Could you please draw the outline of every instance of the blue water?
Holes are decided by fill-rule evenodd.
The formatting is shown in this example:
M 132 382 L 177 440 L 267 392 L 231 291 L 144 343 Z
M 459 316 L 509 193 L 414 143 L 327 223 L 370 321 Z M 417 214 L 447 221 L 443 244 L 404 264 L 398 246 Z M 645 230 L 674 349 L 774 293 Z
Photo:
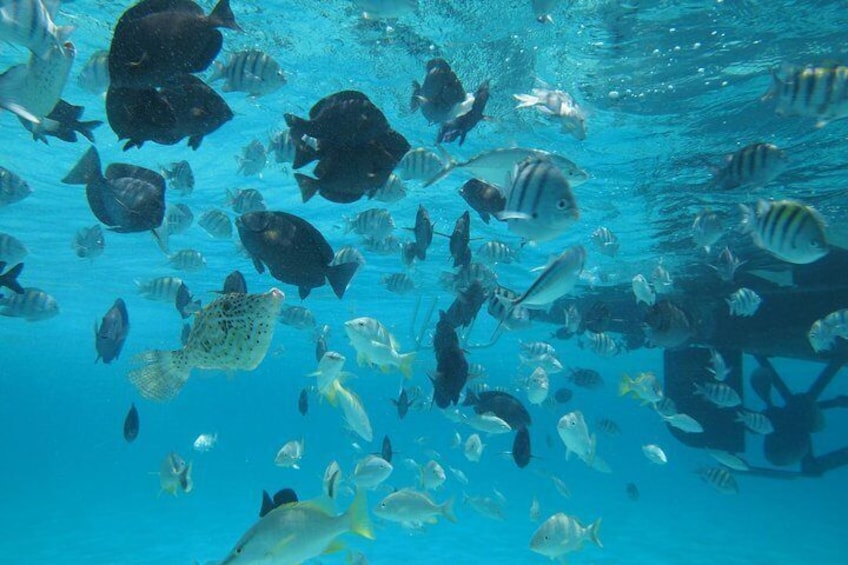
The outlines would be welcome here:
M 0 318 L 0 563 L 171 564 L 220 561 L 257 517 L 261 491 L 293 487 L 304 500 L 320 494 L 323 469 L 335 458 L 349 476 L 356 462 L 389 434 L 396 450 L 391 487 L 415 486 L 419 478 L 402 460 L 425 462 L 437 454 L 444 467 L 459 467 L 470 480 L 466 487 L 450 475 L 435 499 L 456 498 L 458 519 L 413 531 L 375 519 L 376 541 L 344 536 L 350 551 L 320 557 L 320 563 L 344 563 L 350 552 L 362 552 L 370 563 L 428 563 L 447 558 L 460 563 L 545 563 L 527 547 L 537 525 L 527 517 L 533 496 L 541 502 L 542 518 L 562 511 L 587 523 L 601 517 L 603 550 L 590 545 L 569 557 L 570 563 L 843 563 L 845 558 L 845 468 L 816 479 L 781 481 L 738 475 L 739 495 L 720 495 L 693 472 L 713 462 L 704 452 L 680 444 L 650 409 L 615 394 L 621 373 L 663 372 L 661 349 L 638 349 L 607 360 L 579 347 L 577 339 L 553 342 L 564 365 L 595 368 L 607 382 L 601 391 L 577 390 L 568 405 L 531 407 L 534 460 L 519 470 L 507 454 L 513 436 L 489 437 L 481 463 L 470 463 L 451 444 L 455 432 L 471 433 L 428 406 L 400 421 L 389 399 L 397 396 L 401 376 L 358 367 L 341 325 L 353 316 L 375 316 L 394 332 L 405 351 L 415 347 L 410 322 L 419 297 L 423 314 L 434 298 L 445 309 L 454 298 L 438 286 L 439 273 L 449 270 L 446 240 L 437 238 L 427 260 L 412 271 L 419 288 L 411 297 L 392 296 L 379 282 L 384 274 L 403 270 L 396 257 L 371 254 L 341 302 L 324 286 L 302 303 L 333 329 L 329 346 L 345 355 L 375 432 L 371 444 L 346 431 L 338 411 L 312 397 L 308 416 L 297 413 L 297 398 L 315 364 L 311 334 L 278 324 L 270 352 L 255 372 L 231 374 L 196 371 L 178 398 L 163 405 L 142 399 L 126 378 L 134 355 L 146 350 L 178 348 L 181 324 L 171 305 L 141 299 L 133 281 L 178 274 L 206 304 L 229 271 L 240 269 L 254 292 L 280 285 L 290 304 L 298 304 L 297 290 L 258 273 L 232 242 L 213 241 L 197 225 L 172 239 L 171 247 L 202 250 L 209 267 L 198 274 L 173 271 L 149 234 L 106 234 L 106 253 L 92 261 L 77 259 L 69 245 L 76 231 L 95 222 L 80 188 L 59 183 L 85 150 L 87 143 L 35 142 L 9 113 L 0 114 L 0 164 L 23 176 L 35 191 L 28 199 L 0 210 L 0 230 L 23 241 L 29 250 L 22 282 L 48 291 L 60 303 L 60 316 L 40 323 Z M 844 120 L 816 130 L 811 120 L 780 118 L 758 100 L 770 84 L 769 69 L 779 63 L 845 63 L 847 17 L 841 2 L 634 2 L 562 1 L 548 26 L 535 23 L 528 1 L 421 0 L 418 13 L 391 24 L 363 24 L 350 1 L 232 2 L 242 34 L 225 31 L 225 52 L 259 46 L 280 62 L 290 81 L 282 90 L 256 100 L 239 93 L 224 94 L 237 117 L 204 140 L 200 150 L 152 145 L 125 153 L 106 124 L 95 131 L 102 162 L 126 162 L 151 167 L 187 158 L 198 181 L 193 195 L 167 199 L 186 203 L 196 212 L 225 205 L 226 188 L 251 187 L 261 190 L 270 209 L 301 214 L 323 231 L 334 248 L 359 243 L 340 219 L 375 205 L 364 200 L 344 207 L 317 198 L 304 205 L 289 170 L 270 163 L 261 177 L 240 178 L 234 156 L 254 138 L 264 141 L 282 125 L 282 112 L 304 115 L 318 98 L 349 87 L 364 91 L 414 146 L 432 144 L 437 131 L 407 110 L 411 80 L 421 80 L 426 59 L 438 54 L 448 59 L 468 89 L 491 77 L 490 119 L 472 132 L 463 148 L 448 147 L 457 157 L 515 144 L 559 150 L 591 173 L 591 180 L 574 191 L 583 211 L 580 223 L 557 241 L 524 250 L 521 264 L 499 267 L 500 283 L 523 289 L 534 279 L 529 271 L 566 246 L 581 242 L 590 249 L 588 267 L 612 273 L 625 283 L 662 259 L 674 276 L 702 259 L 687 241 L 694 211 L 712 200 L 700 188 L 723 155 L 753 141 L 768 140 L 792 152 L 790 169 L 764 195 L 811 199 L 838 230 L 846 224 L 844 141 L 848 135 Z M 71 37 L 79 52 L 63 98 L 86 107 L 86 119 L 105 119 L 103 99 L 80 89 L 74 79 L 92 51 L 108 48 L 112 26 L 131 2 L 76 1 L 62 6 L 56 22 L 77 26 Z M 587 140 L 579 143 L 552 126 L 512 112 L 512 94 L 530 91 L 535 76 L 571 92 L 589 112 Z M 598 450 L 614 471 L 601 475 L 574 458 L 566 461 L 555 423 L 567 411 L 582 409 L 591 428 L 599 417 L 613 418 L 623 430 L 619 437 L 599 436 Z M 487 387 L 508 389 L 521 398 L 518 341 L 548 340 L 554 327 L 539 323 L 529 330 L 506 335 L 494 349 L 469 349 L 469 359 L 488 368 Z M 411 226 L 419 203 L 425 204 L 440 231 L 449 231 L 466 204 L 454 193 L 463 179 L 458 175 L 427 189 L 411 183 L 407 199 L 389 206 L 398 226 Z M 119 296 L 127 302 L 132 327 L 122 356 L 112 365 L 94 364 L 92 327 Z M 194 492 L 176 497 L 159 494 L 158 465 L 170 450 L 193 462 Z M 507 521 L 492 521 L 461 504 L 462 494 L 491 496 L 494 488 L 506 497 Z M 805 389 L 822 365 L 776 358 L 773 363 L 792 389 Z M 834 409 L 813 442 L 823 450 L 843 445 L 848 416 Z M 589 234 L 604 223 L 623 241 L 616 260 L 592 252 Z M 277 468 L 273 456 L 286 440 L 306 441 L 301 470 Z M 410 385 L 431 392 L 427 374 L 436 367 L 431 349 L 421 348 Z M 472 218 L 472 237 L 514 240 L 502 226 Z M 120 432 L 131 401 L 140 411 L 140 436 L 128 445 Z M 640 453 L 645 443 L 661 444 L 670 463 L 656 467 Z M 217 432 L 219 443 L 206 454 L 191 450 L 198 433 Z M 485 341 L 495 324 L 483 313 L 468 340 Z M 25 60 L 25 50 L 2 44 L 2 68 Z M 749 435 L 746 457 L 753 464 L 764 465 L 761 441 Z M 573 494 L 567 500 L 553 488 L 551 473 L 565 481 Z M 848 393 L 843 371 L 828 389 L 828 396 Z M 637 484 L 642 497 L 634 502 L 624 494 L 626 482 Z M 552 390 L 566 383 L 562 375 L 552 375 Z M 390 491 L 369 493 L 370 506 Z

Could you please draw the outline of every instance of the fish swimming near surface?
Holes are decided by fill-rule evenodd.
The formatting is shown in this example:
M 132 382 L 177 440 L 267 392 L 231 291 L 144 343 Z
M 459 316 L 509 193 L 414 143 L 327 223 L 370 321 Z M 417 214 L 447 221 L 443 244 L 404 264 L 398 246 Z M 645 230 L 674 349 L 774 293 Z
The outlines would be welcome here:
M 36 56 L 43 59 L 49 57 L 50 50 L 55 47 L 61 47 L 74 28 L 70 26 L 56 26 L 53 19 L 60 3 L 40 0 L 4 0 L 0 6 L 0 41 L 17 44 L 27 48 Z
M 162 86 L 169 84 L 175 76 L 205 71 L 219 53 L 223 43 L 223 36 L 218 28 L 240 30 L 227 0 L 219 0 L 209 15 L 205 15 L 202 8 L 190 0 L 143 0 L 125 11 L 118 20 L 113 31 L 109 54 L 109 73 L 111 86 L 138 88 Z
M 460 147 L 464 142 L 468 133 L 481 121 L 485 118 L 484 114 L 485 108 L 489 98 L 489 82 L 488 80 L 479 85 L 475 93 L 473 104 L 469 110 L 457 116 L 451 120 L 443 122 L 438 134 L 436 142 L 438 144 L 445 142 L 449 143 L 458 139 Z
M 436 58 L 428 61 L 426 65 L 426 74 L 422 85 L 413 80 L 413 91 L 409 108 L 414 112 L 420 109 L 430 124 L 445 122 L 455 117 L 456 108 L 466 101 L 466 94 L 462 84 L 450 66 L 448 62 L 440 58 Z
M 46 118 L 58 103 L 69 75 L 76 51 L 71 42 L 63 45 L 52 46 L 44 59 L 32 54 L 26 65 L 13 66 L 0 75 L 0 107 L 10 111 L 19 117 L 33 124 L 33 132 L 53 129 L 59 126 Z
M 711 182 L 712 186 L 720 190 L 730 190 L 747 186 L 753 188 L 757 188 L 765 186 L 780 175 L 788 167 L 788 160 L 785 152 L 773 144 L 759 142 L 748 145 L 725 157 L 722 167 L 714 169 L 714 176 Z
M 331 266 L 335 254 L 324 237 L 312 224 L 297 216 L 283 212 L 261 212 L 243 213 L 236 221 L 239 237 L 259 273 L 263 273 L 267 267 L 271 275 L 278 280 L 298 287 L 300 298 L 306 298 L 313 288 L 318 288 L 328 282 L 338 298 L 342 298 L 349 283 L 359 265 L 355 261 Z
M 741 204 L 742 220 L 742 230 L 750 232 L 755 245 L 784 261 L 795 264 L 806 264 L 815 262 L 828 254 L 829 250 L 826 237 L 825 224 L 818 212 L 811 207 L 796 201 L 789 200 L 771 201 L 759 200 L 754 211 Z
M 99 327 L 95 323 L 95 344 L 97 355 L 95 362 L 102 359 L 104 363 L 108 364 L 119 357 L 130 328 L 129 318 L 126 305 L 122 299 L 118 298 L 104 316 Z
M 123 426 L 123 436 L 126 442 L 129 443 L 133 442 L 138 437 L 139 431 L 139 414 L 133 402 L 126 415 Z
M 188 146 L 195 150 L 199 148 L 203 138 L 216 130 L 234 117 L 233 112 L 221 96 L 197 77 L 190 75 L 180 75 L 168 85 L 158 89 L 150 87 L 141 89 L 110 86 L 106 99 L 107 118 L 111 127 L 120 140 L 126 139 L 124 150 L 142 146 L 147 141 L 165 145 L 173 145 L 188 137 Z
M 817 118 L 816 126 L 821 127 L 834 120 L 845 118 L 848 114 L 848 67 L 841 65 L 815 67 L 811 66 L 802 67 L 785 63 L 772 72 L 773 84 L 762 99 L 776 98 L 777 102 L 776 114 L 783 116 L 800 116 Z
M 208 79 L 210 83 L 223 79 L 225 82 L 222 88 L 224 92 L 238 91 L 245 92 L 254 97 L 270 94 L 285 85 L 287 81 L 279 63 L 266 53 L 260 50 L 250 49 L 233 53 L 226 64 L 215 62 L 215 70 Z
M 63 183 L 85 185 L 87 198 L 90 208 L 98 220 L 114 231 L 121 233 L 139 232 L 155 229 L 162 225 L 165 211 L 165 180 L 161 175 L 149 169 L 128 164 L 114 163 L 107 167 L 105 174 L 101 172 L 101 161 L 96 148 L 92 146 L 83 156 L 74 168 L 62 179 Z
M 519 103 L 515 109 L 528 108 L 534 108 L 544 117 L 561 122 L 562 131 L 570 134 L 577 139 L 583 141 L 586 137 L 586 115 L 571 95 L 561 90 L 553 90 L 546 86 L 541 88 L 533 88 L 530 94 L 518 94 L 513 96 Z
M 256 368 L 264 358 L 272 339 L 277 315 L 284 296 L 282 292 L 275 288 L 264 294 L 226 294 L 206 305 L 196 316 L 185 346 L 181 349 L 173 351 L 154 350 L 145 352 L 136 357 L 136 362 L 141 363 L 141 367 L 130 372 L 128 378 L 145 398 L 160 401 L 172 400 L 180 391 L 190 376 L 192 369 L 244 370 L 248 371 Z
M 9 269 L 8 271 L 4 272 L 6 268 L 6 262 L 0 261 L 0 288 L 5 287 L 18 294 L 23 294 L 25 291 L 23 287 L 18 283 L 17 279 L 23 270 L 24 264 L 20 263 Z

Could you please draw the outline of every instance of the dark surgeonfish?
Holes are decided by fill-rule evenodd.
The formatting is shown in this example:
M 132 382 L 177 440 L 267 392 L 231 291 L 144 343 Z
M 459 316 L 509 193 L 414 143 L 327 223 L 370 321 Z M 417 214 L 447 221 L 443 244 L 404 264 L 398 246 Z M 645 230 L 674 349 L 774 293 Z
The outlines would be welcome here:
M 404 419 L 407 414 L 409 409 L 412 404 L 412 401 L 410 401 L 409 396 L 406 389 L 402 388 L 397 400 L 393 399 L 390 401 L 396 406 L 397 412 L 399 419 Z
M 298 402 L 298 410 L 301 415 L 306 416 L 308 412 L 309 405 L 308 398 L 308 392 L 306 388 L 305 388 L 300 391 Z
M 247 294 L 247 285 L 243 275 L 240 271 L 237 270 L 230 273 L 225 279 L 221 293 L 224 294 L 232 293 Z
M 221 50 L 223 37 L 218 28 L 240 29 L 229 6 L 229 0 L 220 0 L 209 15 L 205 15 L 202 8 L 190 0 L 143 0 L 124 12 L 115 26 L 109 53 L 109 74 L 111 86 L 141 88 L 166 85 L 177 75 L 206 71 Z
M 20 122 L 32 133 L 34 140 L 39 140 L 48 143 L 47 137 L 54 137 L 67 142 L 77 142 L 77 132 L 94 144 L 94 138 L 92 130 L 104 123 L 98 120 L 80 121 L 85 107 L 72 105 L 65 101 L 60 99 L 46 118 L 50 121 L 50 126 L 45 128 L 40 127 L 32 122 L 19 117 Z
M 86 195 L 90 208 L 98 220 L 114 231 L 124 233 L 152 230 L 162 225 L 165 211 L 165 181 L 163 177 L 152 170 L 128 164 L 114 163 L 108 166 L 104 175 L 101 171 L 101 162 L 96 148 L 92 146 L 84 155 L 70 173 L 62 179 L 62 183 L 86 185 Z
M 443 123 L 437 137 L 437 143 L 447 142 L 448 143 L 452 142 L 458 138 L 460 146 L 464 143 L 467 133 L 471 131 L 485 117 L 483 113 L 489 97 L 489 80 L 482 83 L 478 88 L 475 94 L 475 98 L 471 108 L 466 112 L 449 121 Z
M 411 147 L 403 136 L 391 128 L 383 113 L 363 93 L 356 91 L 340 91 L 320 100 L 310 109 L 309 120 L 289 114 L 284 115 L 295 150 L 293 167 L 297 169 L 313 161 L 319 160 L 313 172 L 315 178 L 301 174 L 295 175 L 304 202 L 312 198 L 316 193 L 333 202 L 348 203 L 356 201 L 365 195 L 371 197 L 386 184 L 391 173 Z
M 410 105 L 410 109 L 414 112 L 420 108 L 423 114 L 430 124 L 437 123 L 442 123 L 451 119 L 455 107 L 465 101 L 466 93 L 460 81 L 449 65 L 444 59 L 437 58 L 429 61 L 426 66 L 426 74 L 423 85 L 413 80 L 413 92 Z
M 450 236 L 450 242 L 449 247 L 451 256 L 454 260 L 453 267 L 467 267 L 471 261 L 471 251 L 469 247 L 470 235 L 470 216 L 467 209 L 456 221 L 454 230 Z
M 513 460 L 519 468 L 523 468 L 527 466 L 532 456 L 530 437 L 527 427 L 519 428 L 514 439 L 512 451 Z
M 263 517 L 270 512 L 280 506 L 287 504 L 299 502 L 296 492 L 290 488 L 285 488 L 278 491 L 272 498 L 267 491 L 263 491 L 262 502 L 259 514 L 260 518 Z
M 424 206 L 420 204 L 416 216 L 415 226 L 412 228 L 415 238 L 414 246 L 409 249 L 412 254 L 420 260 L 426 260 L 426 252 L 432 242 L 434 232 L 432 223 L 428 212 Z
M 6 267 L 6 263 L 0 261 L 0 288 L 5 287 L 18 294 L 24 294 L 25 290 L 17 281 L 17 278 L 23 270 L 24 264 L 20 263 L 11 268 L 7 272 L 3 272 Z
M 391 441 L 388 435 L 385 435 L 382 441 L 381 448 L 381 456 L 386 462 L 391 463 L 393 455 L 393 450 Z
M 201 309 L 201 301 L 193 299 L 193 296 L 185 283 L 183 281 L 178 288 L 175 298 L 175 306 L 182 319 L 186 319 Z
M 264 273 L 266 266 L 275 279 L 298 287 L 301 299 L 306 298 L 312 289 L 322 286 L 328 281 L 338 299 L 342 298 L 347 287 L 359 265 L 355 261 L 331 266 L 334 255 L 332 248 L 320 232 L 305 219 L 283 212 L 256 211 L 244 214 L 235 220 L 241 242 L 251 257 L 258 272 Z
M 489 293 L 484 287 L 478 279 L 474 279 L 467 287 L 459 291 L 456 298 L 449 308 L 445 316 L 446 321 L 454 328 L 461 327 L 467 327 L 473 322 L 482 306 L 488 299 Z
M 520 400 L 508 393 L 501 391 L 482 391 L 477 393 L 469 389 L 463 402 L 463 406 L 473 406 L 475 413 L 480 414 L 491 412 L 506 422 L 515 430 L 531 425 L 531 416 Z
M 97 355 L 95 362 L 102 359 L 104 363 L 108 364 L 119 357 L 130 327 L 127 309 L 123 300 L 119 297 L 103 317 L 99 329 L 95 323 L 95 344 Z
M 452 404 L 458 404 L 460 394 L 467 381 L 468 375 L 468 364 L 454 328 L 448 320 L 444 311 L 440 311 L 440 319 L 436 326 L 433 346 L 436 354 L 437 366 L 435 375 L 429 376 L 434 388 L 433 400 L 439 408 L 445 408 Z
M 499 187 L 478 179 L 470 179 L 460 188 L 459 193 L 469 206 L 477 212 L 482 220 L 488 224 L 493 215 L 496 219 L 499 213 L 504 211 L 506 204 L 506 199 L 503 193 Z
M 123 428 L 123 435 L 125 440 L 129 443 L 133 442 L 137 438 L 139 431 L 139 416 L 136 408 L 133 402 L 125 418 Z
M 107 94 L 106 103 L 107 117 L 112 128 L 120 140 L 127 139 L 124 150 L 134 147 L 141 147 L 146 140 L 160 144 L 172 146 L 188 136 L 188 145 L 195 150 L 199 147 L 204 136 L 211 133 L 233 118 L 233 113 L 223 98 L 201 80 L 191 75 L 182 75 L 173 79 L 169 86 L 158 88 L 133 88 L 111 87 Z

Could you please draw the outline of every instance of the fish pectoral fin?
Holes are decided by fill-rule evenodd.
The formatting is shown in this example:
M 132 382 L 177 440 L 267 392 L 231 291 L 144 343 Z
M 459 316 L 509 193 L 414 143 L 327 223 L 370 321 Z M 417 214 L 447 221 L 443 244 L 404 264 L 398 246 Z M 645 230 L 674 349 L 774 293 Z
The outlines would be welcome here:
M 291 542 L 295 540 L 296 536 L 295 534 L 291 534 L 283 538 L 266 552 L 266 557 L 270 558 L 275 556 L 284 551 Z
M 494 214 L 496 218 L 502 221 L 513 220 L 527 220 L 532 219 L 530 215 L 525 213 L 514 211 L 501 211 Z
M 346 549 L 346 547 L 344 543 L 338 540 L 333 540 L 325 549 L 325 550 L 321 553 L 325 555 L 335 553 L 342 551 Z

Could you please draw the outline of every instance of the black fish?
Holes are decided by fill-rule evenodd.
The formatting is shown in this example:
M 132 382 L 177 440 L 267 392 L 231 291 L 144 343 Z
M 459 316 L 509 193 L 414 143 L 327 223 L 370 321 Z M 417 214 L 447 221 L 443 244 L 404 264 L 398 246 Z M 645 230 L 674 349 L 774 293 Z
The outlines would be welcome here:
M 102 359 L 105 364 L 109 364 L 119 356 L 130 328 L 127 309 L 123 300 L 119 297 L 103 317 L 99 329 L 95 323 L 95 344 L 97 355 L 95 362 Z
M 409 108 L 414 112 L 420 108 L 423 114 L 430 124 L 444 122 L 449 119 L 456 105 L 462 103 L 466 97 L 466 93 L 460 81 L 449 65 L 444 59 L 436 58 L 427 62 L 426 69 L 426 74 L 423 85 L 413 80 L 413 92 Z
M 626 484 L 626 494 L 631 500 L 636 501 L 639 499 L 640 495 L 638 488 L 634 483 L 631 482 Z
M 114 86 L 141 88 L 168 84 L 177 75 L 204 71 L 215 59 L 222 47 L 223 36 L 216 28 L 223 27 L 240 31 L 229 5 L 229 0 L 220 0 L 208 16 L 204 14 L 202 8 L 190 0 L 143 0 L 123 13 L 115 26 L 109 53 L 109 70 L 110 84 Z
M 20 263 L 16 265 L 3 274 L 3 270 L 7 267 L 5 262 L 0 262 L 0 288 L 5 287 L 18 294 L 24 294 L 24 288 L 17 282 L 17 278 L 23 270 L 24 264 Z
M 440 311 L 440 319 L 436 326 L 433 346 L 436 354 L 437 366 L 436 374 L 429 376 L 434 388 L 434 402 L 441 408 L 445 408 L 452 404 L 458 404 L 460 394 L 467 381 L 468 373 L 468 366 L 456 332 L 449 322 L 444 311 Z
M 583 330 L 587 330 L 594 333 L 600 333 L 607 330 L 612 318 L 612 313 L 608 305 L 603 302 L 595 302 L 582 314 L 581 327 Z
M 453 328 L 469 326 L 475 319 L 480 309 L 487 299 L 489 294 L 478 279 L 474 279 L 469 286 L 458 292 L 457 297 L 449 308 L 446 314 L 445 319 Z
M 305 388 L 300 391 L 298 402 L 298 410 L 302 416 L 307 415 L 308 411 L 308 392 Z
M 243 294 L 247 294 L 247 285 L 243 275 L 237 270 L 230 273 L 225 279 L 222 291 L 219 291 L 223 294 L 234 293 Z
M 555 391 L 554 397 L 557 403 L 563 404 L 569 402 L 573 396 L 573 391 L 566 387 L 561 387 Z
M 60 99 L 51 111 L 46 117 L 45 123 L 38 125 L 19 117 L 20 122 L 32 133 L 34 140 L 39 140 L 48 143 L 47 137 L 54 137 L 67 142 L 77 142 L 77 131 L 94 144 L 93 129 L 99 126 L 104 122 L 98 120 L 80 121 L 85 108 L 81 106 L 74 106 L 65 101 Z
M 386 461 L 390 463 L 392 459 L 393 453 L 391 441 L 388 435 L 385 435 L 382 441 L 381 450 L 381 457 Z
M 469 390 L 463 403 L 464 406 L 473 406 L 475 413 L 480 414 L 491 412 L 506 422 L 514 429 L 518 429 L 529 426 L 531 422 L 531 416 L 519 399 L 505 392 L 501 391 L 483 391 L 479 393 Z
M 408 412 L 409 408 L 412 404 L 408 396 L 408 394 L 405 388 L 402 388 L 397 400 L 392 399 L 391 402 L 396 406 L 399 419 L 404 419 Z
M 646 314 L 644 320 L 648 327 L 646 331 L 650 344 L 657 347 L 670 348 L 678 347 L 687 341 L 693 334 L 691 324 L 685 312 L 667 300 L 662 300 L 651 306 Z
M 470 179 L 459 189 L 459 193 L 472 209 L 476 211 L 484 222 L 488 224 L 491 218 L 504 211 L 506 204 L 506 199 L 500 188 L 494 185 L 490 184 L 478 179 Z
M 420 204 L 417 212 L 415 225 L 412 229 L 415 236 L 414 249 L 414 255 L 420 260 L 426 260 L 426 252 L 432 242 L 433 236 L 433 224 L 430 220 L 429 214 L 425 207 Z
M 137 438 L 139 431 L 139 416 L 136 408 L 133 402 L 125 418 L 123 429 L 123 435 L 125 440 L 129 443 L 133 442 Z
M 604 383 L 603 379 L 597 371 L 591 369 L 581 368 L 571 368 L 570 371 L 569 380 L 575 385 L 588 389 L 595 390 L 603 387 Z
M 517 432 L 513 443 L 512 454 L 514 461 L 519 468 L 523 468 L 528 465 L 531 457 L 531 447 L 529 431 L 526 427 L 521 427 Z
M 365 195 L 371 196 L 386 183 L 392 171 L 411 146 L 402 135 L 392 129 L 384 115 L 363 93 L 355 91 L 341 91 L 319 100 L 310 110 L 308 120 L 289 114 L 284 115 L 295 148 L 294 169 L 299 168 L 317 159 L 318 163 L 313 170 L 314 178 L 300 173 L 295 175 L 304 202 L 319 194 L 328 200 L 339 203 L 355 202 Z M 304 136 L 312 138 L 308 143 Z
M 194 300 L 186 284 L 182 283 L 178 289 L 175 299 L 175 306 L 182 319 L 187 319 L 193 314 L 200 310 L 201 306 L 200 300 Z
M 471 251 L 469 246 L 470 236 L 470 216 L 468 211 L 465 211 L 456 221 L 454 230 L 450 236 L 450 242 L 449 247 L 451 255 L 454 260 L 453 267 L 467 267 L 471 261 Z
M 475 94 L 475 99 L 470 110 L 443 124 L 438 134 L 436 144 L 444 142 L 450 143 L 459 138 L 459 146 L 464 143 L 467 133 L 477 125 L 485 117 L 483 113 L 489 97 L 489 81 L 484 81 L 478 88 Z
M 73 169 L 61 182 L 68 184 L 86 184 L 86 195 L 90 208 L 98 220 L 114 231 L 124 233 L 152 230 L 161 226 L 165 211 L 165 179 L 153 170 L 127 164 L 113 163 L 106 168 L 105 175 L 101 172 L 101 162 L 96 149 L 93 145 L 84 155 Z
M 266 265 L 274 279 L 297 286 L 301 299 L 306 298 L 312 289 L 322 286 L 328 281 L 337 297 L 342 298 L 349 282 L 359 266 L 355 261 L 331 266 L 334 255 L 332 248 L 320 232 L 306 220 L 284 212 L 257 211 L 244 214 L 235 220 L 242 244 L 250 255 L 258 272 L 264 272 Z
M 142 89 L 111 87 L 107 93 L 106 105 L 108 122 L 120 140 L 127 139 L 124 150 L 134 147 L 141 147 L 146 140 L 169 146 L 175 144 L 185 137 L 189 138 L 188 145 L 195 150 L 199 147 L 204 136 L 211 133 L 233 118 L 233 113 L 222 97 L 199 79 L 190 75 L 182 75 L 174 79 L 173 85 L 158 89 L 150 87 Z
M 290 488 L 284 488 L 276 493 L 272 498 L 267 492 L 263 490 L 262 500 L 259 517 L 263 517 L 270 512 L 280 506 L 287 504 L 299 502 L 296 492 Z

